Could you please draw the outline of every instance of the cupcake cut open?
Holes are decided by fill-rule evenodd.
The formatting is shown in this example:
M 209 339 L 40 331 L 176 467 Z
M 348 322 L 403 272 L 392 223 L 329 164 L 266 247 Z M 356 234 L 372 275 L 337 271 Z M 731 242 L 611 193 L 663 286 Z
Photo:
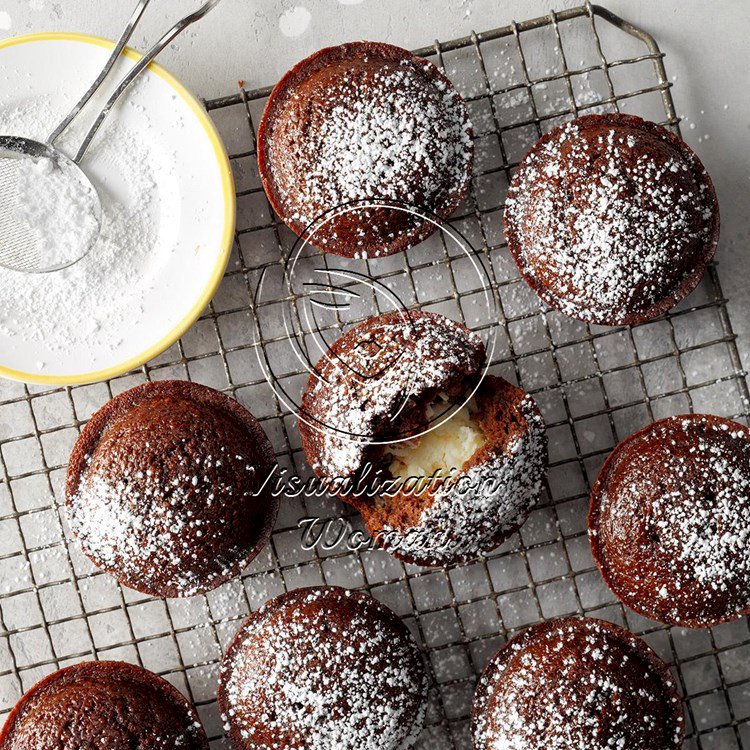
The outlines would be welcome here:
M 499 377 L 484 376 L 485 351 L 482 339 L 463 325 L 437 314 L 411 311 L 404 313 L 387 313 L 363 322 L 340 337 L 310 375 L 302 402 L 300 429 L 306 458 L 317 476 L 329 480 L 340 496 L 359 510 L 375 543 L 402 559 L 424 565 L 440 565 L 469 559 L 501 543 L 520 527 L 540 495 L 547 454 L 543 419 L 534 401 L 523 391 Z

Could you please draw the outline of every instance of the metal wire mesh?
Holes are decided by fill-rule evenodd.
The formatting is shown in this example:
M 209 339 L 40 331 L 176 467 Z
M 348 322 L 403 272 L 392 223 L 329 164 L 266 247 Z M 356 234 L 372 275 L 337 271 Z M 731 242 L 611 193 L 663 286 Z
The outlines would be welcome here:
M 500 230 L 505 188 L 520 157 L 542 132 L 579 113 L 622 109 L 679 127 L 660 50 L 652 38 L 596 6 L 584 6 L 417 51 L 441 65 L 470 103 L 478 155 L 471 193 L 453 222 L 484 256 L 499 304 L 498 342 L 492 369 L 528 389 L 542 406 L 549 428 L 551 463 L 544 501 L 514 538 L 490 555 L 471 564 L 432 570 L 405 565 L 378 550 L 305 550 L 301 544 L 300 516 L 358 519 L 330 497 L 286 500 L 272 541 L 241 578 L 202 598 L 166 601 L 139 596 L 93 568 L 70 539 L 61 510 L 66 459 L 83 423 L 110 397 L 144 380 L 187 378 L 216 387 L 239 399 L 259 417 L 275 446 L 281 465 L 306 474 L 294 418 L 271 394 L 254 351 L 260 346 L 268 352 L 285 337 L 265 327 L 274 310 L 251 304 L 260 273 L 276 265 L 294 239 L 273 214 L 260 187 L 255 162 L 255 128 L 269 89 L 246 91 L 207 103 L 227 142 L 237 178 L 239 220 L 233 259 L 220 291 L 200 321 L 174 347 L 135 373 L 96 385 L 54 390 L 11 383 L 0 384 L 0 719 L 35 681 L 63 665 L 87 659 L 123 658 L 163 674 L 196 703 L 215 747 L 226 747 L 215 702 L 218 659 L 243 617 L 271 596 L 294 587 L 325 582 L 366 589 L 402 615 L 424 646 L 434 678 L 427 726 L 420 742 L 424 748 L 469 748 L 468 715 L 476 678 L 492 654 L 513 633 L 545 617 L 580 612 L 615 620 L 642 635 L 673 667 L 687 700 L 690 749 L 750 748 L 750 630 L 746 620 L 702 631 L 663 628 L 623 609 L 605 586 L 591 558 L 585 525 L 589 486 L 614 443 L 655 418 L 692 410 L 718 413 L 748 422 L 748 391 L 715 267 L 688 300 L 663 319 L 638 327 L 615 329 L 587 326 L 545 309 L 517 275 Z M 471 316 L 472 288 L 464 288 L 460 267 L 444 244 L 421 256 L 407 253 L 382 277 L 407 279 L 410 303 L 465 319 Z M 440 276 L 443 292 L 435 292 L 428 282 Z

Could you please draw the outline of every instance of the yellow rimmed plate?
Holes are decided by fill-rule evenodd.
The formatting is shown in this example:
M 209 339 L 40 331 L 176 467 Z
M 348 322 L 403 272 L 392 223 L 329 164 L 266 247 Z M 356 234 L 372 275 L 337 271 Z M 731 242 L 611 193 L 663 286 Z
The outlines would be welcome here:
M 107 141 L 110 154 L 119 137 L 136 144 L 137 162 L 154 159 L 152 194 L 158 199 L 153 201 L 149 240 L 154 243 L 147 260 L 138 255 L 139 271 L 117 286 L 111 313 L 103 309 L 92 334 L 61 335 L 67 326 L 51 320 L 55 309 L 54 300 L 43 300 L 38 306 L 38 320 L 18 319 L 7 303 L 14 298 L 6 292 L 0 312 L 0 377 L 46 385 L 72 385 L 108 379 L 138 367 L 167 349 L 185 333 L 209 303 L 223 276 L 233 243 L 236 204 L 230 164 L 219 135 L 199 101 L 162 67 L 152 64 L 103 128 L 98 138 Z M 84 34 L 48 33 L 13 38 L 0 43 L 0 122 L 26 122 L 38 105 L 44 119 L 61 120 L 103 66 L 113 46 L 113 42 Z M 113 164 L 112 158 L 98 160 L 96 144 L 82 165 L 95 179 L 98 188 L 115 194 L 133 188 L 124 172 L 128 156 Z M 141 57 L 137 52 L 128 49 L 117 69 L 114 81 Z M 85 295 L 86 284 L 79 277 L 69 291 L 73 295 Z M 40 138 L 46 125 L 33 122 L 40 132 L 2 132 Z M 90 280 L 94 286 L 108 270 L 100 267 Z M 21 290 L 25 280 L 19 273 L 17 281 Z

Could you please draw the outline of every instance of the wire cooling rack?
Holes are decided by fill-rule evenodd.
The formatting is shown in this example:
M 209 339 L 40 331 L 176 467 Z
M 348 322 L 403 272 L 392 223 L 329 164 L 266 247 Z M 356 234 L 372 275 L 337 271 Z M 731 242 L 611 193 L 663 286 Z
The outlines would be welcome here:
M 604 585 L 590 554 L 585 525 L 589 486 L 614 443 L 656 418 L 692 410 L 718 413 L 748 422 L 748 391 L 715 267 L 686 302 L 661 319 L 642 326 L 614 329 L 583 325 L 544 308 L 519 277 L 506 249 L 500 225 L 505 192 L 515 165 L 540 134 L 578 113 L 624 110 L 679 128 L 661 51 L 650 36 L 597 6 L 588 5 L 418 50 L 444 68 L 470 105 L 478 153 L 471 193 L 454 222 L 485 260 L 498 306 L 497 321 L 477 321 L 459 261 L 443 244 L 410 251 L 374 273 L 404 282 L 403 297 L 414 306 L 439 310 L 497 334 L 493 370 L 529 389 L 542 407 L 549 427 L 551 461 L 545 498 L 519 533 L 501 548 L 476 563 L 433 570 L 404 565 L 379 550 L 304 550 L 297 521 L 303 516 L 357 519 L 334 499 L 285 500 L 273 540 L 242 577 L 205 597 L 169 601 L 146 598 L 121 587 L 89 564 L 70 540 L 61 511 L 65 463 L 83 422 L 112 396 L 146 379 L 189 378 L 223 390 L 243 402 L 262 420 L 283 465 L 305 473 L 295 420 L 272 395 L 255 352 L 260 345 L 270 357 L 285 340 L 274 326 L 275 306 L 252 302 L 263 269 L 273 268 L 295 240 L 273 215 L 260 186 L 255 161 L 255 130 L 269 89 L 247 90 L 207 103 L 228 145 L 238 184 L 239 222 L 232 262 L 220 291 L 202 318 L 178 344 L 140 370 L 107 383 L 55 390 L 11 383 L 0 383 L 0 719 L 32 683 L 63 665 L 87 659 L 126 659 L 163 674 L 196 703 L 215 747 L 226 747 L 215 701 L 218 659 L 246 613 L 281 591 L 324 582 L 366 589 L 401 614 L 423 645 L 434 677 L 428 721 L 421 748 L 469 748 L 468 719 L 476 677 L 497 648 L 513 633 L 544 618 L 571 613 L 594 615 L 628 625 L 673 666 L 687 701 L 690 749 L 750 748 L 750 631 L 745 620 L 708 630 L 666 629 L 623 609 Z

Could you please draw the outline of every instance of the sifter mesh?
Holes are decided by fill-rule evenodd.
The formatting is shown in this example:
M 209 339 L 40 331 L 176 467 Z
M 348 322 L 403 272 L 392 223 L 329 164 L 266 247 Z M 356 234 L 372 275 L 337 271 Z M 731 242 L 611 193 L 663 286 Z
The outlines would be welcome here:
M 23 271 L 32 271 L 40 266 L 42 259 L 37 235 L 26 222 L 20 220 L 18 211 L 21 194 L 19 187 L 21 176 L 21 160 L 16 156 L 7 156 L 0 150 L 0 265 Z

